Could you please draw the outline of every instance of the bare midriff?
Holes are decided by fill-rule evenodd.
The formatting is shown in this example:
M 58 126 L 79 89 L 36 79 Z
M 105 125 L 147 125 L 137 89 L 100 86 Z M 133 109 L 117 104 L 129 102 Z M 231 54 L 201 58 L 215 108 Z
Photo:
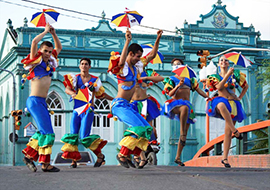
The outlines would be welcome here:
M 36 96 L 46 98 L 51 84 L 51 77 L 49 76 L 45 76 L 39 79 L 38 78 L 34 79 L 31 80 L 31 91 L 30 96 Z
M 130 82 L 125 82 L 118 84 L 118 93 L 116 97 L 114 98 L 122 98 L 128 100 L 126 101 L 130 101 L 134 93 L 135 89 L 135 87 L 131 88 L 133 89 L 127 90 L 122 89 L 122 87 L 123 85 L 128 86 L 132 86 L 133 82 L 136 82 L 134 81 L 128 81 Z

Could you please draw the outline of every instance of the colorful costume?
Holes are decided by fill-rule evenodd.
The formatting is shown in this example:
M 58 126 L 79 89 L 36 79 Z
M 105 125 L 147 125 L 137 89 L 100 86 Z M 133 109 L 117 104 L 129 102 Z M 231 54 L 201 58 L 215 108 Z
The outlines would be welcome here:
M 135 111 L 136 111 L 144 117 L 148 122 L 153 120 L 159 116 L 160 114 L 161 109 L 160 104 L 153 96 L 147 96 L 149 97 L 143 100 L 132 100 L 131 103 L 132 104 Z M 157 74 L 153 69 L 146 69 L 141 73 L 140 77 L 144 77 L 159 76 L 158 72 Z M 139 82 L 140 88 L 144 89 L 145 91 L 150 86 L 154 85 L 153 84 L 152 80 L 151 82 L 144 80 L 146 81 L 141 81 L 146 84 L 148 85 L 145 87 L 142 86 L 142 83 Z M 150 139 L 150 141 L 155 140 L 157 140 L 153 132 Z
M 126 156 L 131 154 L 140 155 L 141 150 L 146 151 L 148 145 L 148 141 L 150 138 L 152 131 L 152 127 L 148 123 L 139 113 L 135 111 L 130 103 L 126 99 L 120 98 L 115 98 L 111 104 L 111 113 L 116 116 L 117 116 L 119 120 L 125 123 L 130 126 L 124 133 L 124 138 L 120 141 L 119 145 L 121 146 L 120 154 Z M 112 72 L 116 76 L 118 80 L 118 84 L 124 82 L 129 81 L 133 81 L 133 83 L 130 87 L 122 85 L 122 89 L 129 90 L 133 88 L 136 83 L 137 79 L 137 74 L 136 69 L 133 65 L 134 72 L 134 76 L 129 67 L 127 62 L 123 67 L 119 67 L 117 61 L 119 61 L 119 56 L 112 51 L 112 55 L 110 59 L 110 63 L 109 67 L 108 72 Z M 142 62 L 138 62 L 137 64 L 142 64 Z
M 22 151 L 25 155 L 31 158 L 35 161 L 39 158 L 39 163 L 50 163 L 50 156 L 52 152 L 51 148 L 54 144 L 55 136 L 51 122 L 50 116 L 47 108 L 46 99 L 41 97 L 34 96 L 30 96 L 27 100 L 26 105 L 28 110 L 33 117 L 37 125 L 39 131 L 34 134 L 30 139 L 29 143 L 28 143 L 26 148 Z M 45 63 L 42 59 L 42 53 L 38 51 L 38 55 L 34 58 L 30 60 L 30 53 L 26 58 L 22 60 L 25 69 L 29 70 L 28 76 L 23 76 L 29 80 L 37 78 L 39 79 L 43 77 L 48 75 L 52 76 L 52 73 L 58 65 L 57 60 L 57 54 L 56 50 L 53 50 L 52 55 L 49 62 Z
M 61 150 L 63 151 L 62 158 L 67 159 L 71 159 L 75 161 L 80 160 L 81 156 L 78 150 L 78 146 L 79 138 L 84 147 L 88 148 L 94 152 L 98 156 L 99 153 L 101 153 L 101 149 L 108 143 L 102 140 L 99 135 L 90 135 L 92 123 L 94 118 L 94 106 L 91 105 L 88 109 L 82 111 L 82 113 L 78 113 L 74 107 L 73 114 L 71 120 L 70 129 L 71 129 L 69 134 L 65 134 L 61 139 L 64 144 Z M 105 90 L 99 78 L 95 76 L 91 75 L 91 79 L 87 83 L 83 84 L 80 74 L 77 75 L 69 74 L 64 76 L 65 79 L 63 83 L 64 83 L 65 87 L 68 86 L 77 93 L 79 89 L 83 89 L 88 88 L 89 90 L 87 91 L 91 97 L 94 90 L 95 92 L 95 98 L 103 98 Z M 89 104 L 92 104 L 92 98 L 89 99 Z
M 179 120 L 179 115 L 177 115 L 173 113 L 173 109 L 176 107 L 187 106 L 188 108 L 188 118 L 187 123 L 189 123 L 193 124 L 196 122 L 194 110 L 191 103 L 187 100 L 177 99 L 169 99 L 171 100 L 167 100 L 162 108 L 162 113 L 166 116 L 171 119 L 175 119 Z M 174 76 L 170 76 L 172 77 L 165 78 L 163 82 L 165 86 L 164 85 L 164 89 L 163 93 L 167 92 L 166 93 L 168 94 L 180 81 L 179 79 Z M 194 91 L 195 90 L 198 88 L 198 84 L 196 79 L 194 78 L 190 78 L 192 79 L 185 78 L 184 80 L 184 84 L 178 88 L 180 88 L 187 87 Z
M 208 101 L 206 112 L 209 116 L 215 117 L 223 119 L 223 117 L 217 112 L 216 107 L 220 102 L 224 103 L 228 110 L 231 114 L 232 120 L 235 121 L 242 122 L 246 117 L 246 115 L 244 111 L 240 102 L 241 101 L 235 100 L 229 100 L 223 97 L 215 97 L 210 101 Z M 233 89 L 238 87 L 238 84 L 239 84 L 243 89 L 243 87 L 247 84 L 246 79 L 246 75 L 238 70 L 234 70 L 234 73 L 232 77 L 228 78 L 225 85 L 226 89 L 229 93 L 234 94 Z M 215 85 L 223 79 L 219 74 L 214 74 L 209 76 L 208 75 L 207 84 L 207 85 L 211 91 L 216 89 Z
M 150 96 L 146 99 L 142 100 L 135 100 L 131 102 L 135 110 L 136 111 L 140 113 L 147 121 L 151 121 L 156 118 L 160 115 L 160 105 L 159 103 L 154 97 Z M 158 72 L 157 74 L 153 69 L 147 69 L 141 73 L 140 77 L 144 77 L 149 76 L 147 77 L 154 76 L 159 76 Z M 143 87 L 141 82 L 140 84 L 139 82 L 140 88 L 145 89 L 149 88 L 148 87 L 153 85 L 153 82 L 143 81 L 141 81 L 148 85 L 147 87 Z
M 133 109 L 142 115 L 146 120 L 147 121 L 151 121 L 158 117 L 160 114 L 160 110 L 161 108 L 159 103 L 154 97 L 150 96 L 146 99 L 142 100 L 135 100 L 130 103 L 133 105 Z

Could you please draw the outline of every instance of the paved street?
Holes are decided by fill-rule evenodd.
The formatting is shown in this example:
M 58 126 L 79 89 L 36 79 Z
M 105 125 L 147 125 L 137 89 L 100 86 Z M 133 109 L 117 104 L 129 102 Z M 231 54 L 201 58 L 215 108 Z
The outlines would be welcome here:
M 94 168 L 91 166 L 80 166 L 74 169 L 70 169 L 66 166 L 58 167 L 62 170 L 58 173 L 43 173 L 38 165 L 38 171 L 35 173 L 30 172 L 26 166 L 4 166 L 0 168 L 0 189 L 5 190 L 13 190 L 17 189 L 28 190 L 55 190 L 76 190 L 90 189 L 109 190 L 149 190 L 153 189 L 158 190 L 175 190 L 179 189 L 198 190 L 196 189 L 204 190 L 242 189 L 270 189 L 270 169 L 263 169 L 233 168 L 229 169 L 223 168 L 197 168 L 189 167 L 167 166 L 146 166 L 143 170 L 135 169 L 126 169 L 120 166 L 103 166 L 100 168 Z

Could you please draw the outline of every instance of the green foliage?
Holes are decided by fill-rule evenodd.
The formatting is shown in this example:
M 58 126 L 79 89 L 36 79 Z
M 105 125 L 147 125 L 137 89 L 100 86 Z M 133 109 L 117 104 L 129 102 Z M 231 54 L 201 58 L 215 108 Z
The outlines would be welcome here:
M 247 153 L 252 154 L 269 154 L 268 149 L 269 144 L 268 139 L 269 134 L 268 133 L 268 128 L 265 128 L 265 129 L 253 131 L 252 133 L 256 135 L 256 138 L 254 139 L 262 139 L 264 140 L 257 141 L 253 147 L 247 151 Z M 256 150 L 258 150 L 260 151 L 252 152 Z M 261 149 L 266 149 L 264 150 L 259 150 Z
M 270 84 L 269 86 L 270 82 L 270 59 L 265 59 L 264 61 L 263 59 L 262 66 L 260 68 L 258 73 L 257 74 L 257 78 L 258 82 L 257 84 L 261 86 L 267 86 L 268 84 L 268 88 L 266 89 L 269 94 L 270 88 Z
M 264 102 L 265 102 L 269 101 L 270 93 L 270 59 L 265 59 L 264 61 L 263 59 L 262 65 L 259 69 L 257 73 L 257 87 L 261 87 L 263 88 L 263 92 L 265 95 L 265 97 Z M 267 118 L 270 119 L 270 107 L 268 102 L 268 109 Z

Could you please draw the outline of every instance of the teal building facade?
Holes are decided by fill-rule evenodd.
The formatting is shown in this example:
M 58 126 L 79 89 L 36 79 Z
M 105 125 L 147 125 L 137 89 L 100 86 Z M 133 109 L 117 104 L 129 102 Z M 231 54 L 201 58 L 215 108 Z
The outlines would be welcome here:
M 52 158 L 60 151 L 63 144 L 59 141 L 65 133 L 69 133 L 69 127 L 74 103 L 69 102 L 69 98 L 62 83 L 64 75 L 68 73 L 79 73 L 78 67 L 80 58 L 87 57 L 91 59 L 92 63 L 91 74 L 99 77 L 104 85 L 107 94 L 114 97 L 117 93 L 117 80 L 111 75 L 107 71 L 111 51 L 121 51 L 125 41 L 124 33 L 111 28 L 109 21 L 105 19 L 105 13 L 97 26 L 90 29 L 78 30 L 55 29 L 64 49 L 59 56 L 59 66 L 52 76 L 52 81 L 47 100 L 48 110 L 55 111 L 51 118 L 56 136 Z M 199 16 L 202 18 L 195 24 L 189 24 L 186 20 L 182 28 L 176 27 L 175 35 L 165 35 L 161 38 L 159 50 L 165 58 L 163 64 L 148 65 L 164 77 L 172 75 L 170 62 L 174 58 L 181 58 L 198 73 L 198 61 L 197 50 L 206 49 L 214 55 L 232 47 L 255 48 L 265 48 L 270 49 L 270 41 L 260 39 L 260 32 L 256 32 L 254 26 L 245 27 L 238 21 L 238 17 L 234 17 L 227 12 L 226 7 L 219 0 L 208 14 Z M 14 29 L 11 20 L 8 21 L 0 51 L 0 68 L 11 71 L 15 77 L 15 93 L 13 89 L 13 77 L 8 73 L 0 69 L 0 165 L 12 165 L 13 143 L 8 139 L 13 130 L 13 118 L 10 114 L 14 104 L 16 110 L 25 108 L 27 99 L 30 93 L 30 85 L 28 81 L 24 86 L 24 90 L 20 89 L 22 76 L 26 72 L 23 68 L 21 61 L 29 53 L 32 39 L 44 29 L 29 27 L 27 19 L 25 19 L 22 27 Z M 260 119 L 265 119 L 266 115 L 267 104 L 264 100 L 266 96 L 262 87 L 257 87 L 257 80 L 256 73 L 264 60 L 270 58 L 270 54 L 266 52 L 248 51 L 241 52 L 254 63 L 251 68 L 238 68 L 247 75 L 249 89 L 242 100 L 242 104 L 247 115 L 247 119 L 236 125 L 238 127 L 253 123 Z M 104 149 L 106 157 L 106 164 L 111 165 L 119 164 L 115 158 L 119 147 L 118 143 L 122 138 L 123 132 L 128 126 L 118 121 L 108 119 L 107 115 L 110 111 L 110 102 L 106 100 L 95 100 L 95 111 L 99 113 L 101 117 L 95 116 L 91 133 L 98 134 L 109 142 Z M 190 160 L 205 143 L 206 133 L 205 99 L 193 91 L 190 98 L 196 113 L 197 122 L 189 128 L 186 146 L 181 157 L 183 161 Z M 154 121 L 158 134 L 161 149 L 158 155 L 158 165 L 172 165 L 175 157 L 180 131 L 180 123 L 161 116 Z M 21 165 L 23 156 L 22 151 L 29 139 L 24 128 L 31 122 L 36 125 L 31 117 L 22 117 L 22 127 L 16 131 L 18 138 L 15 151 L 16 159 L 16 165 Z M 152 86 L 147 92 L 153 96 L 162 104 L 170 97 L 162 94 L 163 84 L 159 83 Z M 154 44 L 157 35 L 141 34 L 133 33 L 132 43 L 145 44 Z M 223 125 L 221 121 L 210 120 L 210 130 L 215 132 L 214 136 L 223 132 L 216 127 L 217 122 Z M 53 41 L 51 35 L 46 35 L 43 40 Z M 79 151 L 87 151 L 80 144 Z M 218 62 L 216 57 L 213 62 Z M 200 89 L 204 85 L 200 84 Z

